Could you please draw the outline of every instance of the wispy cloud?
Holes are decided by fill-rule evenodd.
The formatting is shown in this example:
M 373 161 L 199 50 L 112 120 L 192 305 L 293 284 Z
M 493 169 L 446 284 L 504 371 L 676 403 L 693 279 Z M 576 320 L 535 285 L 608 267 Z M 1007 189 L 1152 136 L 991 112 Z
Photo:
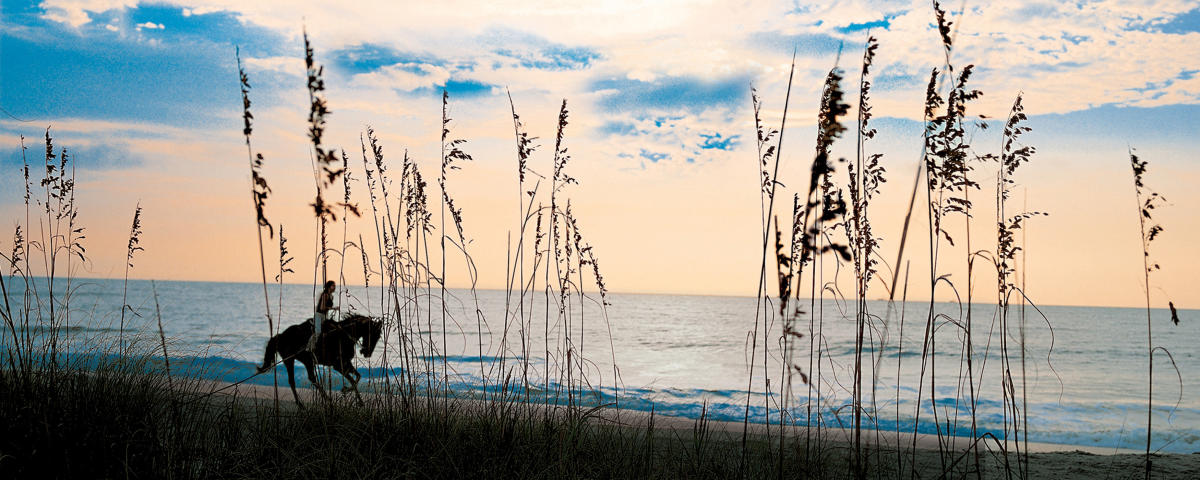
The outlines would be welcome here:
M 606 78 L 595 81 L 591 86 L 592 90 L 602 93 L 598 102 L 602 108 L 611 111 L 644 111 L 648 109 L 697 112 L 710 108 L 731 106 L 747 100 L 750 82 L 747 78 L 732 78 L 715 81 L 696 77 L 670 77 L 647 81 L 636 80 L 625 78 Z

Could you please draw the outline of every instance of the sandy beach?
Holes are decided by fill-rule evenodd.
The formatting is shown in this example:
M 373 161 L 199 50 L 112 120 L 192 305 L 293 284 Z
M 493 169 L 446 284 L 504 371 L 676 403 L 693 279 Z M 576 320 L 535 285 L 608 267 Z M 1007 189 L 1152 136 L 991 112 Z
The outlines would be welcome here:
M 1079 480 L 1144 478 L 1144 454 L 1135 450 L 1031 442 L 1020 447 L 1029 451 L 1029 479 Z M 966 437 L 943 437 L 945 456 L 939 455 L 939 439 L 934 435 L 869 431 L 863 433 L 863 444 L 884 463 L 896 464 L 896 445 L 899 440 L 904 469 L 915 473 L 916 478 L 954 478 L 962 473 L 944 474 L 943 462 L 951 467 L 963 467 L 974 460 L 967 452 L 971 442 Z M 1195 479 L 1200 473 L 1200 454 L 1154 454 L 1152 478 L 1173 479 Z M 847 429 L 829 428 L 821 431 L 826 438 L 815 452 L 832 470 L 847 464 L 853 431 Z M 219 396 L 243 398 L 255 403 L 271 401 L 274 396 L 273 387 L 200 380 L 200 391 L 216 391 Z M 606 408 L 596 410 L 590 417 L 594 423 L 633 429 L 646 429 L 651 419 L 650 412 Z M 691 438 L 698 426 L 695 419 L 655 414 L 652 427 L 656 430 L 685 440 Z M 980 469 L 983 478 L 1006 478 L 1003 458 L 996 444 L 988 440 L 980 449 Z M 744 425 L 738 422 L 710 421 L 705 424 L 715 441 L 741 442 Z M 769 434 L 774 438 L 778 435 L 778 425 L 749 424 L 749 435 L 760 442 Z M 308 404 L 320 401 L 317 390 L 299 387 L 301 401 Z M 487 408 L 487 403 L 469 399 L 455 399 L 456 407 L 471 409 Z M 282 404 L 294 405 L 290 390 L 285 384 L 279 387 L 279 399 Z M 804 427 L 788 427 L 786 435 L 796 438 L 806 435 Z M 363 394 L 364 404 L 371 405 L 380 398 L 373 394 Z M 884 468 L 883 478 L 893 475 L 897 468 Z M 1012 454 L 1009 458 L 1016 479 L 1016 455 Z M 343 392 L 335 391 L 331 396 L 342 397 Z

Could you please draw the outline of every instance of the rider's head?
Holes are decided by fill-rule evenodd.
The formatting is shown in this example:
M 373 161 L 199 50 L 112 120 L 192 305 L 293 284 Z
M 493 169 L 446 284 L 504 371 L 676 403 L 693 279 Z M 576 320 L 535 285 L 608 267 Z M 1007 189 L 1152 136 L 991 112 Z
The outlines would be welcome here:
M 330 280 L 325 283 L 324 290 L 329 292 L 333 291 L 336 285 L 334 281 Z

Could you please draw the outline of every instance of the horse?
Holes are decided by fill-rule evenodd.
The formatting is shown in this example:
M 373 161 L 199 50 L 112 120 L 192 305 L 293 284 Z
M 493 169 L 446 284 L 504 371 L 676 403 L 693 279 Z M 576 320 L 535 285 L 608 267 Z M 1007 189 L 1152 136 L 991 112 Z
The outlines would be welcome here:
M 302 406 L 294 381 L 294 362 L 298 360 L 306 367 L 309 380 L 323 397 L 328 397 L 317 378 L 315 364 L 327 365 L 342 375 L 349 383 L 352 390 L 357 394 L 357 385 L 361 376 L 352 363 L 355 343 L 362 341 L 360 352 L 365 358 L 370 358 L 382 332 L 382 322 L 367 316 L 352 314 L 342 321 L 325 321 L 323 331 L 313 350 L 306 348 L 314 330 L 313 322 L 309 321 L 289 327 L 279 334 L 272 337 L 267 344 L 262 365 L 256 370 L 259 374 L 267 372 L 274 367 L 277 354 L 281 357 L 288 374 L 288 381 L 297 404 Z

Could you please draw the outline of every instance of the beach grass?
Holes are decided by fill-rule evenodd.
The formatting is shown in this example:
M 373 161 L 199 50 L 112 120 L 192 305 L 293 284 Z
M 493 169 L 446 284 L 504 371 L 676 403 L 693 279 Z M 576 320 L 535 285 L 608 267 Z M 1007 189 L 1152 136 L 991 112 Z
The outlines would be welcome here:
M 52 477 L 199 478 L 224 477 L 425 478 L 1061 478 L 1060 466 L 1093 473 L 1128 463 L 1128 457 L 1060 460 L 1030 450 L 1026 393 L 1025 292 L 1017 279 L 1018 230 L 1041 212 L 1006 211 L 1018 166 L 1029 161 L 1035 151 L 1017 140 L 1029 130 L 1019 95 L 1006 119 L 1000 154 L 976 152 L 966 106 L 983 94 L 967 86 L 974 68 L 952 63 L 954 29 L 938 2 L 932 4 L 946 63 L 931 72 L 925 99 L 922 153 L 893 265 L 883 261 L 884 240 L 871 230 L 870 203 L 886 179 L 878 154 L 870 154 L 869 70 L 879 45 L 869 37 L 860 67 L 854 160 L 833 158 L 833 143 L 847 131 L 841 120 L 850 113 L 842 68 L 835 64 L 826 74 L 818 113 L 816 150 L 787 220 L 781 224 L 775 203 L 787 195 L 779 178 L 792 77 L 777 130 L 766 125 L 758 92 L 751 93 L 757 139 L 762 247 L 755 315 L 747 330 L 748 374 L 743 422 L 662 417 L 619 409 L 623 384 L 612 339 L 584 338 L 585 310 L 594 304 L 607 323 L 607 288 L 595 253 L 572 206 L 567 100 L 560 104 L 547 177 L 529 168 L 538 146 L 524 127 L 509 94 L 516 144 L 517 220 L 507 246 L 505 315 L 496 353 L 484 348 L 484 318 L 475 289 L 479 276 L 471 253 L 465 212 L 454 204 L 452 171 L 470 165 L 465 140 L 451 136 L 451 96 L 442 91 L 437 222 L 418 162 L 404 152 L 398 188 L 391 182 L 383 146 L 370 126 L 359 139 L 377 244 L 376 261 L 350 233 L 348 220 L 361 214 L 352 199 L 350 159 L 324 139 L 329 110 L 323 74 L 306 30 L 304 43 L 315 198 L 311 204 L 318 233 L 313 285 L 335 278 L 344 285 L 347 253 L 358 250 L 365 282 L 389 339 L 400 351 L 382 351 L 384 377 L 368 395 L 279 397 L 278 385 L 268 388 L 212 383 L 200 372 L 172 367 L 160 314 L 156 339 L 126 336 L 127 284 L 135 253 L 142 250 L 141 204 L 136 205 L 129 237 L 118 339 L 95 339 L 80 352 L 57 335 L 73 322 L 70 306 L 72 262 L 84 262 L 83 229 L 75 223 L 74 176 L 65 148 L 56 153 L 47 130 L 43 200 L 35 199 L 26 161 L 25 228 L 17 227 L 3 282 L 6 357 L 0 372 L 0 470 L 19 478 Z M 929 307 L 921 340 L 920 367 L 911 432 L 863 434 L 887 412 L 876 402 L 882 361 L 896 320 L 902 339 L 905 317 L 893 318 L 895 298 L 907 301 L 908 263 L 900 280 L 910 218 L 921 191 L 928 221 Z M 469 398 L 451 389 L 447 326 L 461 323 L 446 308 L 450 278 L 469 281 L 476 332 L 483 394 Z M 294 272 L 283 233 L 265 217 L 265 202 L 271 192 L 251 143 L 250 82 L 237 58 L 268 334 L 278 332 L 283 293 L 272 316 L 262 230 L 280 235 L 277 281 Z M 973 245 L 971 192 L 982 190 L 975 168 L 997 163 L 995 251 Z M 1150 242 L 1162 231 L 1149 214 L 1161 198 L 1142 184 L 1146 164 L 1130 152 L 1139 207 L 1149 322 Z M 996 333 L 976 330 L 974 262 L 988 259 L 997 270 Z M 839 379 L 825 335 L 825 321 L 854 321 L 854 363 Z M 828 295 L 844 300 L 826 274 L 844 267 L 854 275 L 853 310 L 840 318 L 820 310 Z M 998 433 L 979 428 L 979 391 L 990 382 L 1002 390 L 1002 427 Z M 1146 453 L 1139 459 L 1147 477 L 1195 468 L 1194 460 L 1151 453 L 1149 417 Z M 939 366 L 957 372 L 950 408 L 940 408 Z M 963 253 L 967 276 L 956 285 L 938 266 Z M 953 294 L 962 313 L 956 318 L 934 312 L 935 296 Z M 46 266 L 46 300 L 31 282 L 34 250 Z M 29 240 L 31 198 L 48 228 L 39 242 Z M 873 282 L 888 291 L 887 312 L 867 311 Z M 991 373 L 977 345 L 991 346 L 994 334 L 1000 355 Z M 837 425 L 839 393 L 849 393 L 850 426 Z M 582 398 L 608 388 L 615 402 L 594 407 Z M 769 295 L 768 258 L 775 255 L 777 299 Z M 342 243 L 328 243 L 341 206 Z M 8 305 L 9 287 L 25 291 L 23 305 Z M 1155 345 L 1147 322 L 1148 356 L 1171 353 Z M 939 340 L 958 347 L 958 358 L 939 353 Z M 751 418 L 751 401 L 761 397 L 763 418 Z M 921 422 L 933 423 L 935 435 L 921 442 Z M 461 272 L 447 269 L 449 255 L 461 255 Z M 1014 301 L 1023 306 L 1015 327 L 1008 314 Z M 612 373 L 596 368 L 596 356 L 612 361 Z M 778 378 L 768 369 L 772 355 L 779 360 Z M 543 302 L 544 317 L 534 318 L 534 302 Z M 962 231 L 949 224 L 953 215 L 962 215 Z M 843 187 L 837 176 L 842 165 L 849 175 Z M 486 366 L 484 356 L 494 353 L 501 361 Z M 899 421 L 900 385 L 896 385 L 897 425 Z M 541 373 L 530 358 L 545 360 Z M 538 328 L 545 343 L 534 345 Z

